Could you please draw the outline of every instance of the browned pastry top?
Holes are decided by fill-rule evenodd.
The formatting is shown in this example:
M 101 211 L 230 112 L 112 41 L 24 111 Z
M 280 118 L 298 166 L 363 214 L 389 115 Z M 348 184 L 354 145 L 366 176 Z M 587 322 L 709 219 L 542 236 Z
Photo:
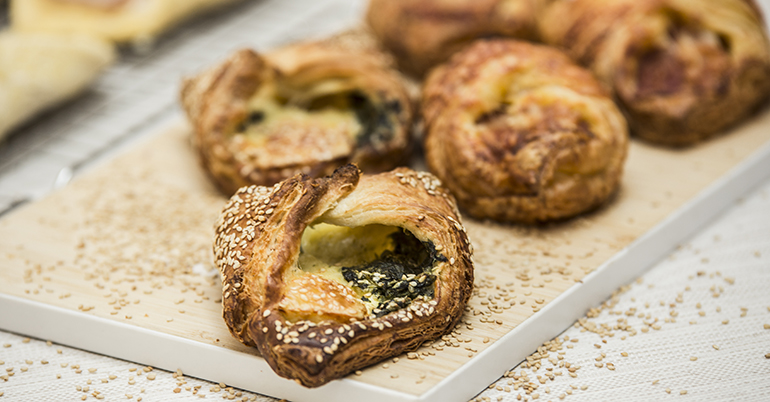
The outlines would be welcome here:
M 362 176 L 354 165 L 346 165 L 327 178 L 318 179 L 296 176 L 271 187 L 245 186 L 233 196 L 221 215 L 214 248 L 217 263 L 222 274 L 224 319 L 233 335 L 245 344 L 255 346 L 278 375 L 296 380 L 306 386 L 317 386 L 383 359 L 412 349 L 451 330 L 459 318 L 471 293 L 473 280 L 470 245 L 451 197 L 432 175 L 403 168 L 372 176 Z
M 621 0 L 610 2 L 590 0 L 552 1 L 540 16 L 540 29 L 545 42 L 563 47 L 575 58 L 592 69 L 600 79 L 613 87 L 618 98 L 628 115 L 632 131 L 644 138 L 655 142 L 673 145 L 687 145 L 701 140 L 744 118 L 753 111 L 756 105 L 770 93 L 770 48 L 758 7 L 750 0 Z
M 535 10 L 536 0 L 371 0 L 367 13 L 367 21 L 385 47 L 395 54 L 401 68 L 414 75 L 421 76 L 430 68 L 446 60 L 473 40 L 478 38 L 498 36 L 532 39 L 536 38 Z
M 456 196 L 460 205 L 475 217 L 528 223 L 568 217 L 600 205 L 618 187 L 628 144 L 625 121 L 605 91 L 588 71 L 575 65 L 567 56 L 555 49 L 512 40 L 481 40 L 453 57 L 450 62 L 434 70 L 424 85 L 423 114 L 426 126 L 425 152 L 430 168 Z
M 185 82 L 182 91 L 182 102 L 195 130 L 194 141 L 204 166 L 222 190 L 229 195 L 242 186 L 251 184 L 270 185 L 299 173 L 320 177 L 349 162 L 357 163 L 365 171 L 375 172 L 390 169 L 404 162 L 408 157 L 411 143 L 410 134 L 412 115 L 411 100 L 400 76 L 389 67 L 390 59 L 366 41 L 343 35 L 330 40 L 292 45 L 264 55 L 245 49 L 237 52 L 219 66 Z

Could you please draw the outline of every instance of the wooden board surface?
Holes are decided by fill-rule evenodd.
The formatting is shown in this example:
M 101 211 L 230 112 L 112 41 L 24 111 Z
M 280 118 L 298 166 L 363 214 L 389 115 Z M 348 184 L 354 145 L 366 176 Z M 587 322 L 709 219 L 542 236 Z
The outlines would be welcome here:
M 245 353 L 256 353 L 232 339 L 221 318 L 221 286 L 211 252 L 214 222 L 226 200 L 217 193 L 200 169 L 188 141 L 188 126 L 178 123 L 136 148 L 85 175 L 63 189 L 38 202 L 21 208 L 0 221 L 0 293 L 14 296 Z M 678 150 L 656 148 L 633 140 L 621 190 L 610 205 L 597 211 L 565 222 L 539 227 L 504 225 L 466 220 L 465 225 L 475 249 L 476 277 L 474 292 L 461 323 L 450 335 L 425 345 L 415 353 L 391 359 L 350 376 L 352 380 L 420 396 L 527 319 L 537 319 L 537 312 L 610 258 L 687 203 L 691 199 L 770 140 L 770 111 L 766 111 L 729 134 L 693 148 Z

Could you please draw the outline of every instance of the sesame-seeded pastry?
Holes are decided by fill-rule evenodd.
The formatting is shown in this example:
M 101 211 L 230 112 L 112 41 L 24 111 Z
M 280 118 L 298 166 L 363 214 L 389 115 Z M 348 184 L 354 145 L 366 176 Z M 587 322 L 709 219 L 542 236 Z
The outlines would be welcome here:
M 414 76 L 422 76 L 432 67 L 447 60 L 451 55 L 466 46 L 475 39 L 485 37 L 513 37 L 523 39 L 535 39 L 537 35 L 535 12 L 537 0 L 370 0 L 367 15 L 367 22 L 385 47 L 396 55 L 400 67 Z
M 87 88 L 114 59 L 114 51 L 111 44 L 91 37 L 76 35 L 23 34 L 15 32 L 5 31 L 0 34 L 0 106 L 0 140 L 16 127 L 39 113 L 75 96 Z
M 564 54 L 556 49 L 508 39 L 478 41 L 432 72 L 426 81 L 423 92 L 423 116 L 425 123 L 425 150 L 428 166 L 456 196 L 459 205 L 474 217 L 501 221 L 531 223 L 566 218 L 599 206 L 618 189 L 628 146 L 628 133 L 624 118 L 604 89 L 588 71 L 576 65 Z
M 58 34 L 85 34 L 116 42 L 130 42 L 141 44 L 150 41 L 172 26 L 193 15 L 215 7 L 235 2 L 240 0 L 59 0 L 10 0 L 10 17 L 12 29 L 25 32 L 42 32 Z
M 222 213 L 217 229 L 214 251 L 223 282 L 223 317 L 232 334 L 244 344 L 254 346 L 279 375 L 292 379 L 307 387 L 315 387 L 386 358 L 417 348 L 422 342 L 434 339 L 450 331 L 459 320 L 472 291 L 473 273 L 470 245 L 453 200 L 432 175 L 403 168 L 375 175 L 364 175 L 353 165 L 344 165 L 329 177 L 313 179 L 301 174 L 270 187 L 252 186 L 242 188 L 232 197 Z
M 693 144 L 717 133 L 749 116 L 770 93 L 770 47 L 761 14 L 753 0 L 618 0 L 614 1 L 582 0 L 551 0 L 541 15 L 539 25 L 544 41 L 565 48 L 571 56 L 591 69 L 603 81 L 612 87 L 618 100 L 627 115 L 632 133 L 652 142 L 676 146 Z
M 238 51 L 222 64 L 198 76 L 184 82 L 181 96 L 183 105 L 194 128 L 194 142 L 205 168 L 224 193 L 231 195 L 242 185 L 271 185 L 299 173 L 320 177 L 330 174 L 334 169 L 347 163 L 355 163 L 366 172 L 386 171 L 406 162 L 411 146 L 412 102 L 402 78 L 388 63 L 389 59 L 375 49 L 355 41 L 351 36 L 342 35 L 328 40 L 293 45 L 262 55 L 247 49 Z

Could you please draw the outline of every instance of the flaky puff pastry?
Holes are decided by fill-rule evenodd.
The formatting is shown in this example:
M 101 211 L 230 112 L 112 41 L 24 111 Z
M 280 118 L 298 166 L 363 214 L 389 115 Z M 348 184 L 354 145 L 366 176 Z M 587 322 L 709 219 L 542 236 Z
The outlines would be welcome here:
M 386 48 L 396 55 L 400 67 L 414 76 L 422 76 L 432 67 L 447 60 L 450 56 L 463 48 L 475 39 L 486 37 L 512 37 L 531 40 L 537 38 L 536 20 L 535 16 L 537 0 L 370 0 L 366 18 L 369 25 Z
M 345 165 L 326 178 L 314 179 L 299 175 L 270 187 L 251 186 L 240 189 L 225 207 L 218 225 L 214 251 L 223 282 L 223 317 L 233 336 L 247 345 L 255 346 L 277 373 L 309 387 L 315 387 L 386 358 L 417 348 L 422 342 L 436 338 L 451 330 L 459 319 L 472 290 L 473 274 L 470 245 L 452 199 L 433 175 L 402 168 L 375 175 L 362 175 L 354 165 Z
M 435 69 L 425 82 L 423 96 L 423 115 L 425 123 L 425 155 L 429 167 L 455 195 L 459 204 L 472 216 L 502 221 L 531 223 L 566 218 L 594 208 L 603 203 L 619 186 L 628 145 L 628 135 L 625 120 L 604 89 L 588 71 L 576 65 L 563 53 L 555 49 L 512 40 L 481 40 L 453 57 L 450 62 Z
M 4 30 L 0 35 L 0 140 L 18 126 L 43 111 L 59 104 L 83 91 L 114 61 L 115 53 L 111 44 L 95 38 L 79 35 L 24 34 Z
M 322 41 L 296 44 L 262 55 L 248 49 L 240 50 L 220 65 L 184 82 L 181 97 L 183 105 L 194 128 L 194 142 L 204 166 L 221 190 L 230 195 L 243 185 L 271 185 L 299 173 L 320 177 L 330 174 L 336 168 L 347 163 L 355 163 L 366 172 L 386 171 L 404 163 L 408 159 L 411 148 L 412 101 L 402 78 L 389 64 L 390 59 L 368 42 L 366 37 L 353 32 Z
M 567 1 L 555 0 L 548 3 L 540 17 L 539 26 L 545 42 L 565 48 L 575 58 L 593 70 L 601 80 L 612 86 L 628 118 L 632 133 L 652 142 L 678 146 L 692 144 L 715 134 L 747 117 L 770 92 L 770 48 L 761 15 L 753 0 L 621 0 L 611 1 L 581 0 Z
M 23 32 L 42 32 L 56 34 L 84 34 L 116 42 L 130 42 L 141 44 L 152 40 L 169 28 L 192 15 L 220 6 L 241 0 L 10 0 L 10 12 L 12 29 Z

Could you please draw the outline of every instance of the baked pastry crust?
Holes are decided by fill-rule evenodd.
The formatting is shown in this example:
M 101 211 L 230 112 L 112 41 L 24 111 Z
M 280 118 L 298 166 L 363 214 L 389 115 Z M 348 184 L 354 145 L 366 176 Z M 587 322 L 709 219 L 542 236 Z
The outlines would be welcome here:
M 240 0 L 155 0 L 151 1 L 133 0 L 10 0 L 10 12 L 12 29 L 23 32 L 41 32 L 59 34 L 83 34 L 99 37 L 105 40 L 117 42 L 133 42 L 139 44 L 152 40 L 171 27 L 197 13 L 219 6 L 235 2 Z
M 770 92 L 770 46 L 759 9 L 752 0 L 621 0 L 610 2 L 590 0 L 551 1 L 541 14 L 539 24 L 544 41 L 564 48 L 574 58 L 590 68 L 604 82 L 613 87 L 618 100 L 628 117 L 632 133 L 652 142 L 677 146 L 693 144 L 720 132 L 750 115 Z
M 0 106 L 0 140 L 20 124 L 42 111 L 50 108 L 74 96 L 86 88 L 114 59 L 115 55 L 111 45 L 95 38 L 70 35 L 23 34 L 6 31 L 0 34 Z
M 412 102 L 401 76 L 390 67 L 388 57 L 368 45 L 364 39 L 358 40 L 348 34 L 328 40 L 292 45 L 264 55 L 246 49 L 238 51 L 222 64 L 184 82 L 181 96 L 183 105 L 195 129 L 194 142 L 204 166 L 224 193 L 233 194 L 239 187 L 252 184 L 271 185 L 299 173 L 320 177 L 330 174 L 334 169 L 346 163 L 355 163 L 366 172 L 378 172 L 391 169 L 407 161 L 411 148 Z
M 498 36 L 534 40 L 537 36 L 535 13 L 537 0 L 480 0 L 468 1 L 446 0 L 371 0 L 367 13 L 367 22 L 386 48 L 395 54 L 401 68 L 415 76 L 422 76 L 432 67 L 448 60 L 450 56 L 465 47 L 473 40 L 478 38 Z
M 225 207 L 218 225 L 214 251 L 223 282 L 223 317 L 233 336 L 247 345 L 256 346 L 261 354 L 279 375 L 296 380 L 304 386 L 315 387 L 386 358 L 417 348 L 422 343 L 450 331 L 459 319 L 472 290 L 473 274 L 470 245 L 452 199 L 433 175 L 401 168 L 385 173 L 363 176 L 354 165 L 345 165 L 326 178 L 314 179 L 299 175 L 270 187 L 251 186 L 240 189 Z M 430 263 L 420 275 L 433 277 L 429 294 L 415 298 L 405 305 L 384 311 L 360 309 L 365 298 L 356 296 L 356 281 L 350 283 L 303 271 L 303 255 L 310 253 L 311 244 L 305 241 L 304 232 L 325 225 L 334 228 L 354 228 L 360 236 L 383 226 L 403 229 L 403 233 L 411 233 L 430 253 Z M 418 286 L 424 279 L 413 278 L 409 286 Z M 333 251 L 339 247 L 319 247 Z
M 628 135 L 625 120 L 606 92 L 588 71 L 574 64 L 566 55 L 555 49 L 513 40 L 477 40 L 477 42 L 431 73 L 424 86 L 423 110 L 426 160 L 430 168 L 456 197 L 461 207 L 476 218 L 488 218 L 500 221 L 531 223 L 566 218 L 594 208 L 605 202 L 618 189 L 628 146 Z

